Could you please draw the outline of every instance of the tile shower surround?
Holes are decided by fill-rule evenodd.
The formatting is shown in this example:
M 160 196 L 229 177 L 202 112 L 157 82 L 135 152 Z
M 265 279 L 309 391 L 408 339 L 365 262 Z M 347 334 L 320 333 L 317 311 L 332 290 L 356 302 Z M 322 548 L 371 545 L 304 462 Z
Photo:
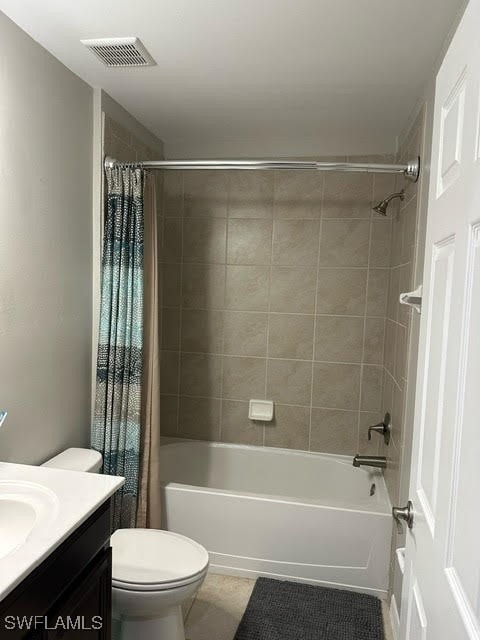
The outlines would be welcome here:
M 162 434 L 230 442 L 303 449 L 346 454 L 377 452 L 378 442 L 367 443 L 366 428 L 382 417 L 384 344 L 390 270 L 391 218 L 382 218 L 371 210 L 372 204 L 394 191 L 395 177 L 386 175 L 299 172 L 193 171 L 165 172 L 162 229 Z M 268 398 L 275 402 L 275 422 L 264 424 L 247 420 L 249 398 Z
M 411 183 L 405 185 L 397 179 L 396 191 L 405 186 L 406 192 L 404 202 L 398 201 L 392 213 L 392 233 L 390 255 L 389 293 L 387 303 L 384 366 L 384 380 L 382 406 L 391 407 L 392 419 L 392 430 L 390 443 L 388 447 L 381 443 L 379 453 L 387 457 L 387 467 L 385 471 L 385 479 L 392 504 L 405 504 L 409 496 L 400 494 L 400 484 L 407 485 L 410 465 L 410 449 L 413 436 L 413 423 L 405 421 L 407 387 L 415 384 L 412 375 L 416 366 L 416 354 L 413 349 L 408 361 L 412 328 L 413 312 L 398 302 L 399 292 L 412 290 L 419 282 L 414 282 L 414 273 L 421 270 L 421 265 L 416 264 L 417 260 L 423 262 L 423 250 L 420 244 L 420 227 L 425 224 L 425 212 L 420 212 L 419 184 Z M 426 166 L 425 153 L 423 140 L 425 129 L 425 112 L 422 108 L 399 152 L 399 161 L 403 162 L 414 156 L 421 156 L 421 166 Z M 395 549 L 405 546 L 406 533 L 399 534 L 393 526 L 392 539 L 390 577 L 390 591 L 394 591 L 398 607 L 401 602 L 401 586 L 402 578 L 395 559 Z

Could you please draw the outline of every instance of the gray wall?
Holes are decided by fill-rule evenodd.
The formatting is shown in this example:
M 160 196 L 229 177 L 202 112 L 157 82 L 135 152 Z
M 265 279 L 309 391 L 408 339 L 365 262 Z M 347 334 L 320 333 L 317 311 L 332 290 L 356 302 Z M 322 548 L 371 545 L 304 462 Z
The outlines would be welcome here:
M 0 13 L 0 114 L 0 407 L 10 411 L 7 420 L 0 432 L 0 460 L 27 463 L 38 463 L 67 446 L 81 446 L 89 443 L 92 264 L 92 89 L 71 72 L 4 16 Z

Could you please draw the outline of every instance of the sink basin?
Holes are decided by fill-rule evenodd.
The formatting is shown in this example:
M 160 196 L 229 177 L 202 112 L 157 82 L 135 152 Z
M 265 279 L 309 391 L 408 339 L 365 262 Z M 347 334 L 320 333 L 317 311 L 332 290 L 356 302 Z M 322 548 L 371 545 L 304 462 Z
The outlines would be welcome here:
M 16 482 L 2 481 L 0 485 L 0 560 L 20 549 L 27 540 L 36 534 L 41 534 L 42 529 L 57 515 L 58 501 L 54 493 L 50 490 L 34 483 L 26 482 Z
M 25 502 L 8 499 L 0 499 L 0 559 L 8 555 L 24 541 L 35 526 L 36 514 L 34 507 Z

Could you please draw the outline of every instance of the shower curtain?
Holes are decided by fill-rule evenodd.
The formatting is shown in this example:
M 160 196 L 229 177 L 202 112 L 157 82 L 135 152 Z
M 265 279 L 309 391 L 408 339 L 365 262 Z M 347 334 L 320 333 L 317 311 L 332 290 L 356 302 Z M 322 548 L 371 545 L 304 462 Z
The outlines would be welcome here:
M 139 458 L 141 438 L 141 405 L 142 401 L 144 284 L 144 171 L 138 168 L 114 167 L 106 169 L 108 193 L 103 248 L 100 321 L 97 363 L 97 380 L 94 417 L 92 429 L 92 447 L 103 455 L 103 473 L 125 476 L 125 485 L 115 494 L 112 504 L 112 529 L 135 526 L 139 480 Z
M 160 481 L 160 341 L 159 322 L 160 296 L 158 272 L 158 241 L 156 199 L 156 176 L 147 174 L 145 178 L 144 201 L 145 205 L 144 224 L 144 358 L 142 385 L 141 420 L 141 437 L 139 486 L 136 522 L 136 527 L 161 528 Z

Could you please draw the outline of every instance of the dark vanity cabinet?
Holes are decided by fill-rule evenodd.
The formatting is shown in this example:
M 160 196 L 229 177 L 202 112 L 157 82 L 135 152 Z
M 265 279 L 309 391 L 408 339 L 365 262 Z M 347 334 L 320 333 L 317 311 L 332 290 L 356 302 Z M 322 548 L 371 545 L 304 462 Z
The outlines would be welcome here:
M 24 639 L 33 640 L 110 640 L 111 630 L 111 549 L 109 544 L 110 532 L 110 507 L 108 501 L 93 514 L 37 568 L 0 603 L 0 640 L 13 640 Z

